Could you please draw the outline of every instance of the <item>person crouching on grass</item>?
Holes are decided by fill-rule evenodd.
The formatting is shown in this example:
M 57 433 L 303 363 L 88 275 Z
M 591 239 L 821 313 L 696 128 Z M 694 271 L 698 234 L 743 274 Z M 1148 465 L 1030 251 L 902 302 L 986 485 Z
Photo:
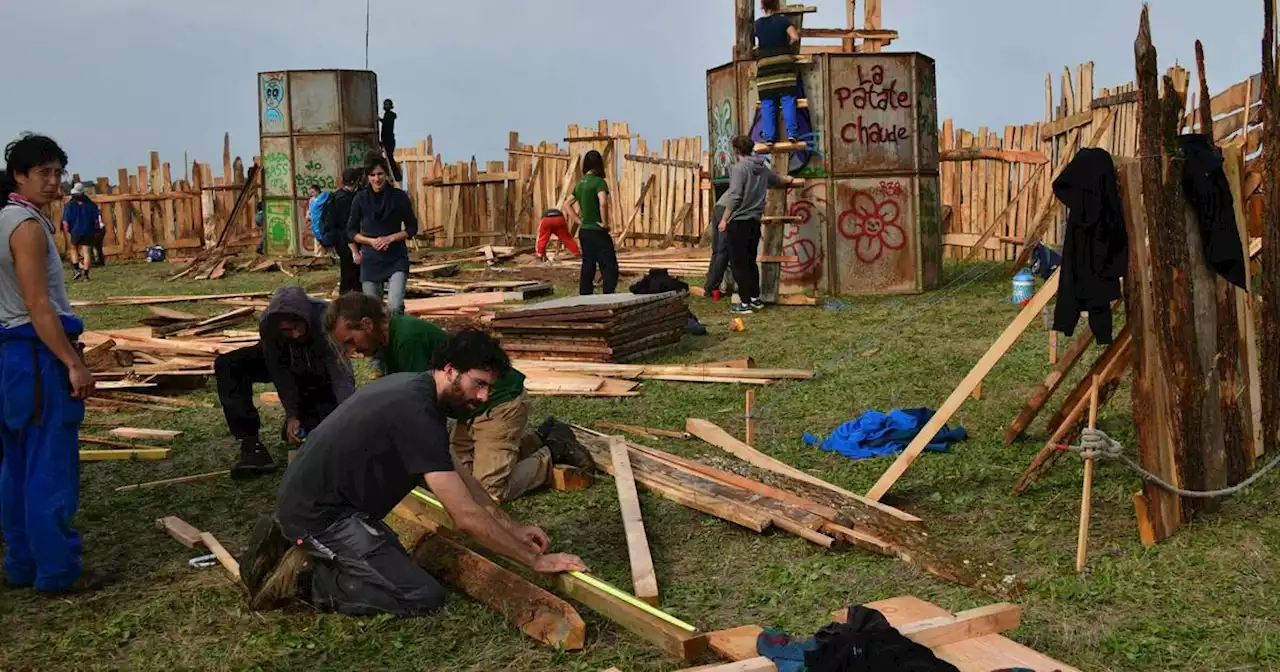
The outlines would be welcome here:
M 353 616 L 388 614 L 406 618 L 429 614 L 442 607 L 446 595 L 442 585 L 413 559 L 384 518 L 419 485 L 429 488 L 458 528 L 482 546 L 545 575 L 587 569 L 580 557 L 548 552 L 552 541 L 540 527 L 521 525 L 504 513 L 466 469 L 457 469 L 451 455 L 446 416 L 468 414 L 486 402 L 497 381 L 510 369 L 510 360 L 495 341 L 485 333 L 468 329 L 452 336 L 433 351 L 430 372 L 392 374 L 365 385 L 320 424 L 286 472 L 277 495 L 275 515 L 258 520 L 240 565 L 252 609 L 272 608 L 297 597 L 317 608 Z
M 573 212 L 580 220 L 579 238 L 581 243 L 582 259 L 579 288 L 581 296 L 593 294 L 595 277 L 598 267 L 603 278 L 603 294 L 615 293 L 619 277 L 619 266 L 609 226 L 603 215 L 608 211 L 609 190 L 604 177 L 604 162 L 601 154 L 593 149 L 584 155 L 582 162 L 583 177 L 574 188 L 563 209 Z

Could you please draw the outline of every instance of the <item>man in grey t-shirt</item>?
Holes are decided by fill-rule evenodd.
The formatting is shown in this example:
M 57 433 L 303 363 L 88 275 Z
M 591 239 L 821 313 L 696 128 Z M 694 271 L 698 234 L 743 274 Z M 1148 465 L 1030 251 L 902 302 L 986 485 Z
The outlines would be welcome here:
M 51 138 L 28 134 L 6 146 L 4 173 L 0 174 L 0 367 L 5 383 L 0 392 L 4 415 L 0 428 L 0 520 L 6 543 L 4 562 L 6 582 L 12 587 L 33 587 L 39 592 L 54 595 L 94 590 L 110 582 L 110 575 L 82 570 L 80 537 L 69 525 L 78 507 L 79 483 L 78 430 L 84 415 L 84 400 L 94 392 L 94 378 L 82 361 L 76 342 L 85 325 L 74 314 L 65 293 L 62 266 L 53 238 L 55 227 L 42 210 L 59 197 L 67 155 Z

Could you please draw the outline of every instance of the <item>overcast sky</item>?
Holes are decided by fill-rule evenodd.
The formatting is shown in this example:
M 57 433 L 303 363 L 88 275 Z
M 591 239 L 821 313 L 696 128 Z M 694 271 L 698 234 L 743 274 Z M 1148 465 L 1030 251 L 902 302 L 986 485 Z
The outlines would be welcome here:
M 53 135 L 71 155 L 70 169 L 87 178 L 144 163 L 151 149 L 178 168 L 185 150 L 194 159 L 220 164 L 222 133 L 231 132 L 233 154 L 248 158 L 258 153 L 256 72 L 283 69 L 364 68 L 365 3 L 359 0 L 0 0 L 0 38 L 7 74 L 0 106 L 0 133 L 6 140 L 27 129 Z M 399 115 L 397 135 L 402 147 L 430 133 L 445 159 L 503 160 L 508 130 L 518 130 L 526 142 L 563 138 L 567 123 L 594 125 L 597 119 L 624 121 L 650 141 L 685 135 L 706 135 L 705 71 L 730 60 L 733 36 L 733 0 L 373 0 L 369 66 L 378 76 L 380 97 L 394 97 Z M 1097 88 L 1133 79 L 1132 45 L 1141 4 L 1136 0 L 883 0 L 883 27 L 898 30 L 903 38 L 890 49 L 922 52 L 937 60 L 939 115 L 967 128 L 1027 123 L 1043 118 L 1045 72 L 1054 73 L 1055 88 L 1064 66 L 1094 60 Z M 1216 92 L 1260 69 L 1262 0 L 1152 0 L 1153 30 L 1163 69 L 1177 61 L 1194 68 L 1193 42 L 1205 42 L 1211 90 Z M 809 27 L 843 27 L 844 3 L 839 0 L 810 0 L 820 11 L 806 20 Z

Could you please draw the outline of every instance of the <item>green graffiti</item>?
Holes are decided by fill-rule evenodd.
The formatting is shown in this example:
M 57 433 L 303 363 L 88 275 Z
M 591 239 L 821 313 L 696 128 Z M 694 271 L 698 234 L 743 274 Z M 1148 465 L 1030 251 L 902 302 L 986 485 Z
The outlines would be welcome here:
M 263 167 L 266 193 L 270 195 L 290 195 L 289 188 L 290 163 L 288 155 L 283 152 L 267 152 L 263 158 Z
M 287 246 L 291 242 L 294 218 L 294 204 L 288 201 L 280 201 L 270 200 L 265 203 L 264 210 L 265 227 L 268 241 L 272 246 L 281 245 Z
M 937 187 L 933 181 L 925 179 L 920 181 L 920 204 L 919 227 L 922 235 L 940 235 L 941 217 L 941 205 Z
M 347 146 L 346 167 L 358 167 L 363 165 L 365 154 L 374 149 L 373 144 L 367 140 L 359 139 L 353 139 L 348 141 Z

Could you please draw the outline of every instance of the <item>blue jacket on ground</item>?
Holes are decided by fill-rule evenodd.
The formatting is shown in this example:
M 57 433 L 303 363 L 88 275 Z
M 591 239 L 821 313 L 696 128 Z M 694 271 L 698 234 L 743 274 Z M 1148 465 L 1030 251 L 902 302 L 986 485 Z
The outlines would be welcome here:
M 935 413 L 934 409 L 922 408 L 894 409 L 887 414 L 869 409 L 861 416 L 840 426 L 820 443 L 823 450 L 839 453 L 853 459 L 862 459 L 893 454 L 905 449 Z M 944 453 L 951 444 L 967 438 L 967 432 L 960 425 L 953 429 L 945 425 L 927 446 L 927 450 Z M 804 440 L 811 445 L 818 443 L 819 438 L 807 433 Z

